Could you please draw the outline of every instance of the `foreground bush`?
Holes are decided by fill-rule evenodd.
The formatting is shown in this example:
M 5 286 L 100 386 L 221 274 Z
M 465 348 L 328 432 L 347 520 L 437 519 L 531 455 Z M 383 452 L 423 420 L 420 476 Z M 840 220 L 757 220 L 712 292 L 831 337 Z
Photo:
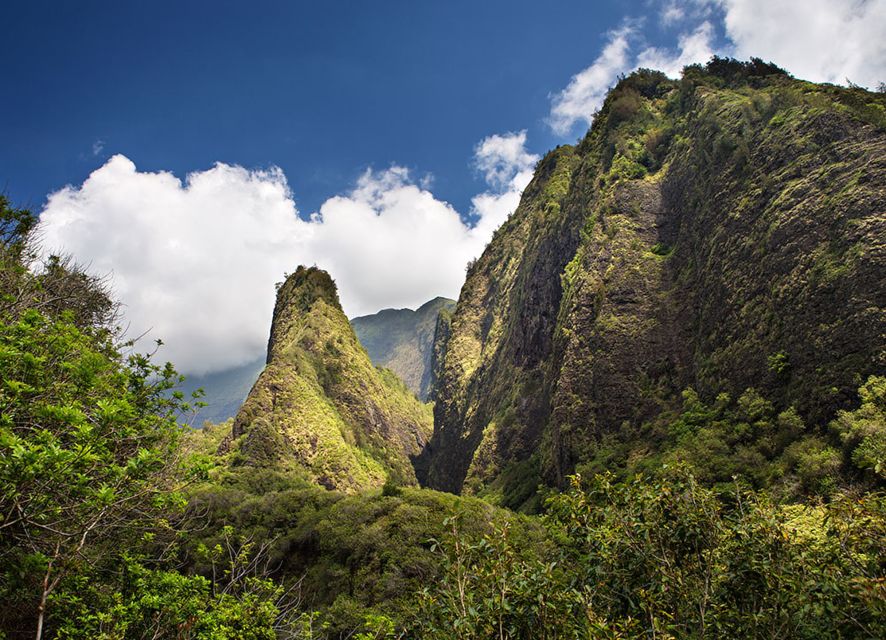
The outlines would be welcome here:
M 886 638 L 886 500 L 882 494 L 838 497 L 828 505 L 774 505 L 765 495 L 738 486 L 726 493 L 703 487 L 685 469 L 677 468 L 658 480 L 613 484 L 610 476 L 598 476 L 584 488 L 580 477 L 573 477 L 570 491 L 548 498 L 545 520 L 551 538 L 559 543 L 554 554 L 543 557 L 509 543 L 507 530 L 498 530 L 472 544 L 459 534 L 456 519 L 442 545 L 445 577 L 420 595 L 414 631 L 417 637 L 442 638 Z

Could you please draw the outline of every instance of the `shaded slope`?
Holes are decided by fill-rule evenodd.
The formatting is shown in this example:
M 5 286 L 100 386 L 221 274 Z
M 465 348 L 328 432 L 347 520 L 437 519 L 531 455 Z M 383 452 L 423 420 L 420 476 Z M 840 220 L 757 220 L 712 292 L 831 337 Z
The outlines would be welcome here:
M 434 435 L 419 465 L 422 479 L 432 488 L 493 494 L 514 507 L 531 498 L 539 481 L 557 484 L 596 449 L 604 436 L 630 437 L 636 426 L 680 404 L 679 391 L 693 385 L 705 398 L 755 387 L 780 406 L 795 405 L 808 424 L 823 425 L 839 409 L 852 405 L 859 382 L 886 369 L 886 318 L 883 279 L 886 263 L 886 96 L 796 81 L 767 64 L 716 61 L 707 68 L 690 67 L 680 83 L 651 72 L 632 74 L 611 92 L 587 137 L 575 148 L 563 146 L 544 157 L 519 206 L 470 271 L 460 297 L 438 386 Z
M 375 314 L 353 318 L 351 323 L 360 342 L 366 350 L 375 365 L 392 369 L 423 402 L 429 398 L 433 381 L 433 354 L 438 316 L 442 313 L 451 313 L 455 307 L 455 301 L 438 296 L 415 310 L 407 309 L 384 309 Z
M 239 463 L 260 466 L 277 466 L 302 472 L 310 481 L 328 488 L 349 491 L 382 485 L 388 477 L 399 483 L 413 484 L 416 479 L 409 459 L 422 449 L 430 430 L 430 414 L 392 372 L 374 367 L 358 341 L 340 307 L 334 283 L 325 271 L 301 267 L 286 279 L 278 292 L 268 349 L 268 363 L 233 422 L 233 438 L 239 439 Z

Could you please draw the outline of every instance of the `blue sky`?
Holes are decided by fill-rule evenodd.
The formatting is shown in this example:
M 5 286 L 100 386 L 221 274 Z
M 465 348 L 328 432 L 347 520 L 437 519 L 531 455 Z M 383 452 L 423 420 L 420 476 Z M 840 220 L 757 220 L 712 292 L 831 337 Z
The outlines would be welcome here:
M 315 211 L 326 198 L 345 189 L 368 165 L 382 168 L 394 163 L 434 174 L 436 194 L 466 211 L 478 179 L 470 164 L 473 146 L 486 134 L 531 128 L 530 147 L 540 152 L 563 140 L 542 125 L 550 104 L 548 98 L 599 51 L 607 30 L 623 19 L 626 2 L 450 2 L 45 2 L 6 2 L 0 67 L 7 89 L 0 122 L 4 143 L 0 176 L 13 199 L 39 209 L 49 192 L 83 179 L 113 153 L 124 153 L 143 170 L 170 170 L 180 175 L 223 161 L 250 167 L 280 166 L 287 174 L 301 212 Z M 627 13 L 642 13 L 642 3 L 635 3 Z
M 220 371 L 254 359 L 264 350 L 276 283 L 300 264 L 319 264 L 336 278 L 345 311 L 352 317 L 387 307 L 415 307 L 437 295 L 458 296 L 466 262 L 480 254 L 493 231 L 515 208 L 539 156 L 557 144 L 574 142 L 587 128 L 608 87 L 637 66 L 660 68 L 675 78 L 685 64 L 706 61 L 712 54 L 769 59 L 804 79 L 873 86 L 886 79 L 886 0 L 639 0 L 632 2 L 373 1 L 329 2 L 119 2 L 6 1 L 0 63 L 5 92 L 0 105 L 0 186 L 15 203 L 40 212 L 44 252 L 64 251 L 112 281 L 134 335 L 146 330 L 168 343 L 165 355 L 186 372 Z

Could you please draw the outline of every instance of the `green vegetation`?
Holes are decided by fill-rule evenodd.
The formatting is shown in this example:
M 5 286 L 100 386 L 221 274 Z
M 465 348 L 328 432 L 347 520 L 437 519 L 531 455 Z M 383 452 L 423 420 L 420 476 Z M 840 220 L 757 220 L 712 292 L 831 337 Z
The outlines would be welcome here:
M 886 376 L 886 320 L 881 283 L 886 266 L 881 248 L 886 191 L 886 123 L 878 115 L 886 106 L 884 94 L 799 81 L 765 61 L 716 60 L 687 68 L 679 81 L 646 69 L 624 77 L 608 95 L 586 136 L 574 147 L 559 147 L 542 160 L 518 207 L 467 275 L 438 382 L 434 434 L 422 461 L 427 486 L 488 497 L 514 509 L 539 509 L 540 498 L 502 489 L 540 484 L 562 490 L 574 471 L 648 472 L 668 460 L 689 460 L 706 482 L 725 483 L 737 472 L 758 488 L 776 483 L 787 496 L 825 492 L 859 481 L 859 471 L 831 421 L 858 406 L 858 390 L 869 378 Z M 682 416 L 686 389 L 713 413 L 706 423 L 691 425 Z M 755 396 L 766 418 L 742 416 L 742 404 Z M 873 439 L 855 457 L 877 449 Z
M 362 628 L 367 617 L 384 616 L 401 627 L 411 618 L 418 592 L 441 577 L 440 554 L 432 541 L 445 533 L 444 520 L 458 513 L 463 514 L 465 539 L 478 540 L 494 526 L 508 526 L 526 548 L 535 548 L 543 536 L 542 526 L 476 499 L 405 487 L 348 496 L 315 488 L 287 475 L 255 469 L 229 469 L 222 467 L 211 473 L 211 480 L 194 489 L 188 511 L 201 522 L 201 528 L 190 538 L 185 556 L 190 567 L 203 575 L 211 574 L 211 567 L 198 551 L 202 547 L 211 548 L 225 542 L 226 525 L 265 548 L 267 566 L 274 568 L 273 575 L 289 586 L 297 584 L 304 607 L 310 607 L 318 628 L 325 627 L 323 637 L 346 637 L 347 633 Z
M 880 637 L 886 630 L 883 594 L 884 496 L 871 494 L 860 500 L 845 498 L 818 507 L 783 507 L 737 485 L 721 492 L 701 487 L 692 475 L 679 468 L 665 469 L 662 480 L 614 484 L 608 476 L 599 476 L 586 487 L 574 476 L 569 491 L 550 497 L 543 522 L 556 547 L 522 548 L 507 527 L 499 527 L 472 543 L 460 531 L 461 516 L 448 519 L 449 530 L 441 545 L 444 550 L 444 577 L 421 594 L 416 636 L 431 638 L 635 638 L 639 637 L 724 638 L 775 637 L 806 638 Z
M 273 584 L 262 583 L 260 588 L 220 593 L 204 578 L 149 567 L 148 544 L 176 534 L 168 517 L 184 507 L 187 479 L 201 469 L 181 460 L 177 419 L 191 409 L 179 392 L 166 393 L 181 380 L 170 365 L 157 366 L 145 355 L 122 356 L 113 331 L 114 306 L 100 283 L 66 261 L 54 258 L 34 274 L 24 266 L 34 261 L 28 239 L 34 220 L 27 211 L 13 209 L 0 198 L 0 267 L 0 511 L 3 519 L 0 523 L 0 635 L 7 637 L 135 638 L 175 636 L 186 625 L 193 625 L 186 638 L 271 638 L 277 613 L 271 614 Z
M 853 487 L 857 490 L 882 486 L 886 435 L 886 377 L 871 377 L 859 390 L 861 405 L 853 411 L 841 411 L 827 429 L 809 429 L 793 407 L 779 412 L 754 389 L 748 389 L 736 401 L 721 393 L 712 404 L 704 403 L 693 389 L 684 390 L 682 409 L 642 425 L 636 430 L 628 428 L 605 436 L 595 448 L 593 458 L 577 467 L 584 476 L 613 471 L 622 480 L 638 474 L 656 475 L 660 470 L 678 463 L 685 464 L 699 481 L 707 485 L 725 489 L 738 478 L 758 489 L 765 489 L 782 500 L 803 499 L 811 495 L 830 496 Z

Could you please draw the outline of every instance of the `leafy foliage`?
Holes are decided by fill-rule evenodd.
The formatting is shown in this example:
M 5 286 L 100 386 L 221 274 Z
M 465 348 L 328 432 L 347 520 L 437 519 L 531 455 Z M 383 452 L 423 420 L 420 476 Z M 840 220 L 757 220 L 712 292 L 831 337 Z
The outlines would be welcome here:
M 515 543 L 508 526 L 498 527 L 475 542 L 463 534 L 464 513 L 458 513 L 443 520 L 442 525 L 449 530 L 442 541 L 433 540 L 432 550 L 441 550 L 443 575 L 440 581 L 420 591 L 417 609 L 413 615 L 411 633 L 417 637 L 433 639 L 530 638 L 546 639 L 580 637 L 591 631 L 602 637 L 607 628 L 589 609 L 587 592 L 570 585 L 566 573 L 559 563 L 539 556 L 538 549 L 521 547 Z
M 184 407 L 180 400 L 165 393 L 178 378 L 171 366 L 157 367 L 144 356 L 133 355 L 124 366 L 104 333 L 78 329 L 66 317 L 54 321 L 33 310 L 0 326 L 0 510 L 4 515 L 1 551 L 9 564 L 3 582 L 6 603 L 19 601 L 42 614 L 47 598 L 66 575 L 105 552 L 103 542 L 151 525 L 159 509 L 179 501 L 170 484 L 170 466 L 174 464 L 178 431 L 176 417 Z M 42 587 L 31 582 L 35 575 L 42 575 Z
M 613 484 L 610 477 L 598 476 L 585 491 L 576 476 L 570 491 L 550 499 L 548 521 L 566 531 L 564 550 L 570 566 L 578 568 L 572 578 L 590 594 L 590 606 L 619 632 L 631 637 L 767 637 L 810 638 L 879 637 L 884 631 L 883 553 L 884 495 L 872 494 L 860 500 L 842 498 L 825 506 L 788 508 L 773 504 L 765 495 L 736 486 L 724 494 L 704 487 L 684 469 L 674 468 L 664 480 Z
M 691 388 L 682 393 L 683 406 L 679 412 L 665 414 L 637 429 L 626 428 L 620 432 L 608 435 L 592 448 L 590 458 L 579 466 L 580 473 L 587 476 L 610 471 L 622 480 L 637 474 L 656 475 L 665 464 L 686 463 L 700 481 L 710 486 L 729 486 L 736 477 L 759 489 L 765 489 L 782 498 L 794 499 L 812 496 L 827 496 L 859 479 L 859 488 L 882 486 L 883 434 L 884 424 L 883 377 L 872 376 L 859 390 L 861 405 L 854 411 L 841 411 L 828 430 L 810 430 L 793 407 L 779 411 L 755 389 L 748 389 L 735 400 L 723 392 L 708 404 Z
M 40 272 L 30 271 L 32 219 L 28 213 L 10 209 L 4 199 L 0 204 L 4 227 L 0 256 L 0 515 L 0 630 L 13 636 L 120 637 L 166 636 L 191 637 L 272 637 L 269 633 L 220 635 L 217 630 L 241 620 L 240 628 L 261 628 L 264 623 L 258 610 L 269 611 L 268 598 L 237 599 L 209 597 L 206 580 L 183 576 L 172 570 L 150 570 L 127 558 L 122 549 L 137 548 L 173 533 L 167 516 L 174 515 L 185 502 L 178 490 L 188 480 L 180 461 L 178 417 L 189 408 L 181 393 L 171 390 L 181 379 L 170 364 L 156 366 L 147 355 L 122 356 L 108 323 L 114 306 L 101 284 L 64 259 L 51 259 Z M 195 616 L 201 620 L 191 635 L 180 633 Z M 122 560 L 126 570 L 114 572 Z
M 421 592 L 411 633 L 420 638 L 735 638 L 758 637 L 810 638 L 875 638 L 886 632 L 886 617 L 883 556 L 886 496 L 872 493 L 861 499 L 842 497 L 824 506 L 778 506 L 765 495 L 736 485 L 723 492 L 703 487 L 685 468 L 676 467 L 660 479 L 615 483 L 610 475 L 596 476 L 586 487 L 577 475 L 567 492 L 549 497 L 544 521 L 557 547 L 520 548 L 510 540 L 507 528 L 495 529 L 476 542 L 460 533 L 460 515 L 445 519 L 449 532 L 435 547 L 442 549 L 443 578 Z
M 175 571 L 151 570 L 129 559 L 118 577 L 120 590 L 109 590 L 106 585 L 85 581 L 67 590 L 55 603 L 66 613 L 59 625 L 58 635 L 65 638 L 89 640 L 97 639 L 171 637 L 184 639 L 255 640 L 272 640 L 276 638 L 275 625 L 279 612 L 275 605 L 276 597 L 283 589 L 267 580 L 249 582 L 249 592 L 244 594 L 214 593 L 213 583 L 203 576 L 187 576 Z
M 860 406 L 854 411 L 840 411 L 831 426 L 839 435 L 843 443 L 844 452 L 855 467 L 882 480 L 886 480 L 886 377 L 871 377 L 859 390 Z

